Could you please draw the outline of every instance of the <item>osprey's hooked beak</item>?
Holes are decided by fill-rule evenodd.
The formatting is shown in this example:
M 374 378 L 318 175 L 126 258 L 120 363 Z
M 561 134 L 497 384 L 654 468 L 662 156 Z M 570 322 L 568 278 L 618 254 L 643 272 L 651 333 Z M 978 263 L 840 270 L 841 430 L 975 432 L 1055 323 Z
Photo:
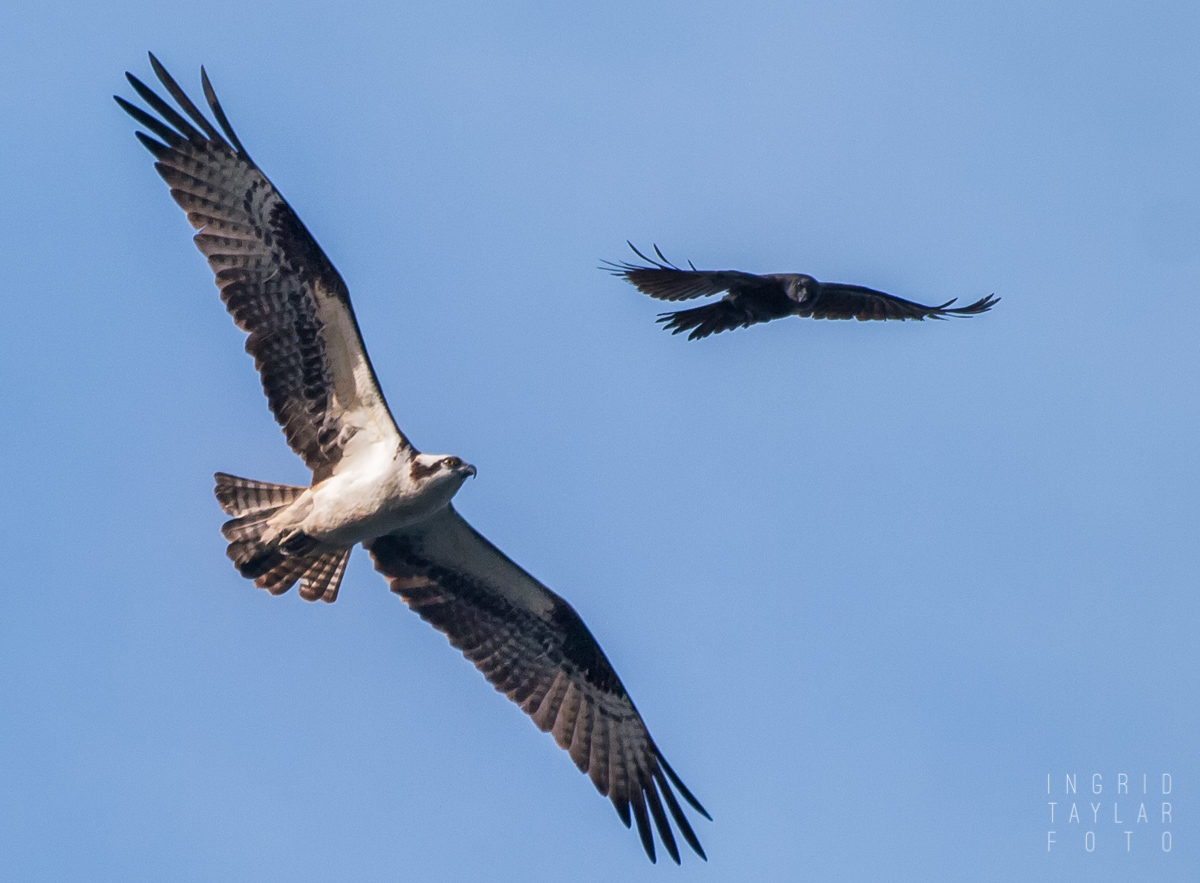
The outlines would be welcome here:
M 458 471 L 470 477 L 475 477 L 477 473 L 476 466 L 465 463 L 458 467 Z

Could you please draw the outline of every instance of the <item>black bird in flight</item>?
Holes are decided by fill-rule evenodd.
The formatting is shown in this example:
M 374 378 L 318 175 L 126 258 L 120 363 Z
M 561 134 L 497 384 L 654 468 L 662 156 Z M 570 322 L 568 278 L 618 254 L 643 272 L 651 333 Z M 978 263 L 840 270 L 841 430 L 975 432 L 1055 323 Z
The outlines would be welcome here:
M 695 308 L 659 314 L 658 321 L 674 334 L 690 330 L 689 341 L 717 333 L 793 315 L 818 319 L 898 320 L 973 316 L 988 311 L 999 299 L 992 294 L 964 307 L 953 307 L 954 299 L 937 306 L 926 306 L 866 287 L 840 283 L 823 283 L 805 274 L 755 274 L 733 270 L 698 270 L 690 261 L 686 270 L 674 265 L 654 246 L 657 259 L 649 258 L 629 242 L 629 246 L 645 264 L 605 261 L 603 269 L 627 280 L 640 291 L 660 300 L 677 301 L 729 292 L 720 300 Z

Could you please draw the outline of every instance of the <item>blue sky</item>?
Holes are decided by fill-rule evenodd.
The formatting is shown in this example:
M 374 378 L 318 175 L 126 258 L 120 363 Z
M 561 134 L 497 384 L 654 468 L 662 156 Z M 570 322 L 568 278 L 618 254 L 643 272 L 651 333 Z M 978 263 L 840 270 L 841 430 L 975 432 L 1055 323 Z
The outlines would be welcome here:
M 10 404 L 0 522 L 9 541 L 0 649 L 0 865 L 23 880 L 627 879 L 1194 880 L 1199 832 L 1197 597 L 1200 206 L 1200 13 L 1194 4 L 610 3 L 584 11 L 548 4 L 117 3 L 24 5 L 6 10 L 0 36 L 6 323 L 0 366 Z M 480 467 L 457 504 L 477 528 L 576 607 L 606 649 L 668 759 L 715 817 L 696 826 L 711 860 L 655 867 L 565 755 L 387 589 L 358 551 L 335 606 L 269 597 L 237 576 L 225 558 L 210 477 L 215 470 L 298 484 L 308 476 L 282 440 L 188 228 L 110 94 L 125 93 L 124 70 L 149 78 L 148 48 L 195 94 L 203 62 L 242 139 L 347 279 L 374 364 L 401 426 L 421 449 L 457 453 Z M 779 322 L 690 344 L 654 326 L 658 305 L 596 267 L 627 256 L 626 238 L 703 267 L 805 272 L 934 303 L 997 293 L 1001 305 L 972 321 L 890 324 Z M 1113 794 L 1123 772 L 1136 794 Z

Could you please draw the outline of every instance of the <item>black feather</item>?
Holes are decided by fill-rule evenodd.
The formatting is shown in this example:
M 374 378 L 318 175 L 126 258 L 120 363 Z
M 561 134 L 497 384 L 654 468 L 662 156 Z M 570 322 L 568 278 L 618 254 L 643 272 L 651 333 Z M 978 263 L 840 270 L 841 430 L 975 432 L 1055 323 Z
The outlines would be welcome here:
M 140 96 L 172 126 L 188 140 L 198 145 L 204 144 L 206 140 L 200 132 L 173 108 L 133 74 L 126 72 L 127 79 Z
M 149 52 L 149 57 L 153 70 L 160 81 L 177 103 L 200 128 L 208 135 L 209 139 L 222 145 L 229 146 L 221 135 L 211 123 L 198 109 L 174 79 L 153 54 Z

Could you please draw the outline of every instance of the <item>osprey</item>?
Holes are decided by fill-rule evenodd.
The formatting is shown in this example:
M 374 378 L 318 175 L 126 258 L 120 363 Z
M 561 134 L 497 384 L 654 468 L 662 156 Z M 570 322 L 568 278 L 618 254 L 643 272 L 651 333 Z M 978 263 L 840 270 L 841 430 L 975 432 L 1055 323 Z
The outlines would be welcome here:
M 634 819 L 647 856 L 656 860 L 651 818 L 665 849 L 677 864 L 680 858 L 668 813 L 685 841 L 702 859 L 706 856 L 671 786 L 698 812 L 711 819 L 663 757 L 607 657 L 573 608 L 496 549 L 457 513 L 450 501 L 475 468 L 457 457 L 419 452 L 395 424 L 366 352 L 344 281 L 296 214 L 252 160 L 234 132 L 202 67 L 202 89 L 220 131 L 193 103 L 152 54 L 153 71 L 183 114 L 130 73 L 127 80 L 157 116 L 115 95 L 117 103 L 148 131 L 136 135 L 156 159 L 155 168 L 197 232 L 193 239 L 213 270 L 225 306 L 244 332 L 271 409 L 291 446 L 313 472 L 311 487 L 279 485 L 217 473 L 215 494 L 229 519 L 221 528 L 237 571 L 274 595 L 298 584 L 301 598 L 334 602 L 352 546 L 362 542 L 395 593 L 450 640 L 492 683 L 555 739 L 614 806 L 627 828 Z
M 990 295 L 964 307 L 952 308 L 953 300 L 938 306 L 926 306 L 866 287 L 839 283 L 822 283 L 805 274 L 780 274 L 758 275 L 734 270 L 699 271 L 690 263 L 687 271 L 670 263 L 654 245 L 657 260 L 648 258 L 629 242 L 630 247 L 646 264 L 606 262 L 604 268 L 628 281 L 642 292 L 660 300 L 677 301 L 728 292 L 721 300 L 696 308 L 660 314 L 657 320 L 674 334 L 690 330 L 689 340 L 700 339 L 716 333 L 794 315 L 819 319 L 942 319 L 948 316 L 970 316 L 988 311 L 1000 299 Z

